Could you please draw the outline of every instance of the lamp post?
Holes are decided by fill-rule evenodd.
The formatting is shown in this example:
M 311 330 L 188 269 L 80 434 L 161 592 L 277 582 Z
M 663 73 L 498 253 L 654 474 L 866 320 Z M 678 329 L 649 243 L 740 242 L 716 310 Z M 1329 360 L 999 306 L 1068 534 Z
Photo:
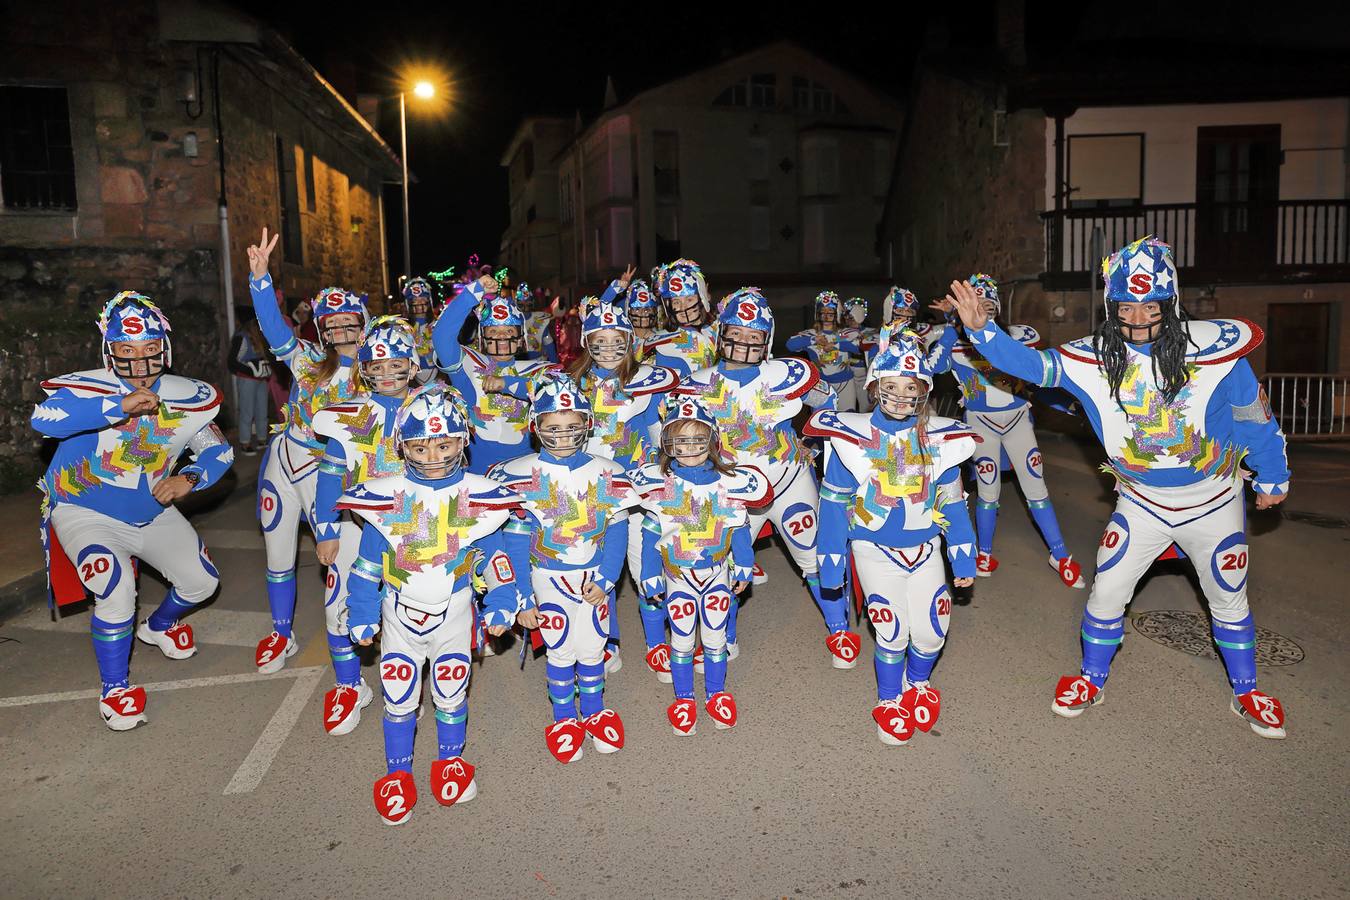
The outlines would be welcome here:
M 400 111 L 400 133 L 402 172 L 403 255 L 404 259 L 403 273 L 405 280 L 411 277 L 410 224 L 409 204 L 408 159 L 406 119 L 406 91 L 399 92 Z M 413 88 L 413 93 L 419 98 L 430 99 L 435 96 L 435 87 L 429 81 L 418 81 Z

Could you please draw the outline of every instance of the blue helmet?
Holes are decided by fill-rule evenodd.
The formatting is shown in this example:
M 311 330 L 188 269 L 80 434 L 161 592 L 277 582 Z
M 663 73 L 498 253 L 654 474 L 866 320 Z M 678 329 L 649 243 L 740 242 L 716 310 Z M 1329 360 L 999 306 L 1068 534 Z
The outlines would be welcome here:
M 775 324 L 772 310 L 767 300 L 757 287 L 743 287 L 723 299 L 719 305 L 718 321 L 720 328 L 719 345 L 724 359 L 733 362 L 754 364 L 770 357 Z M 765 338 L 762 344 L 751 345 L 744 342 L 727 340 L 726 330 L 734 325 L 764 332 Z M 758 355 L 754 348 L 759 348 Z
M 667 394 L 662 402 L 661 413 L 662 418 L 660 439 L 661 447 L 667 455 L 675 459 L 694 457 L 704 453 L 715 454 L 719 452 L 720 439 L 717 420 L 697 397 L 671 394 Z M 680 422 L 691 422 L 704 424 L 709 429 L 706 442 L 690 438 L 678 437 L 673 434 L 673 426 Z
M 435 386 L 417 394 L 400 410 L 396 423 L 397 442 L 406 464 L 418 475 L 430 479 L 445 477 L 459 468 L 463 458 L 463 449 L 454 459 L 438 461 L 434 463 L 419 462 L 411 458 L 403 446 L 410 441 L 448 437 L 463 439 L 466 446 L 471 434 L 467 412 L 458 396 L 446 392 L 441 386 Z
M 999 294 L 998 284 L 992 276 L 984 273 L 977 273 L 970 276 L 968 280 L 969 285 L 974 288 L 977 296 L 983 301 L 991 302 L 995 308 L 995 314 L 1001 311 L 1001 302 Z
M 585 444 L 589 436 L 592 420 L 592 409 L 589 401 L 570 376 L 564 373 L 549 371 L 542 376 L 533 384 L 530 412 L 531 425 L 544 448 L 553 452 L 578 450 Z M 540 428 L 539 418 L 546 414 L 576 412 L 583 416 L 583 424 Z
M 429 281 L 421 276 L 409 279 L 403 286 L 401 293 L 409 315 L 416 315 L 414 304 L 426 303 L 425 315 L 430 315 L 435 304 L 435 293 Z
M 868 310 L 868 303 L 866 299 L 860 296 L 854 296 L 843 301 L 843 308 L 850 318 L 854 325 L 862 325 L 866 318 Z
M 627 315 L 621 306 L 608 302 L 604 302 L 592 296 L 586 296 L 580 301 L 583 340 L 598 331 L 610 329 L 619 330 L 631 335 L 633 331 L 633 327 Z
M 520 346 L 525 320 L 519 308 L 510 297 L 503 295 L 490 295 L 483 298 L 478 310 L 478 338 L 480 350 L 492 356 L 514 356 Z M 514 327 L 517 331 L 515 338 L 488 338 L 485 334 L 485 329 L 491 327 Z
M 366 296 L 356 294 L 339 287 L 329 287 L 321 290 L 315 297 L 312 303 L 312 309 L 315 326 L 320 338 L 321 343 L 328 343 L 325 334 L 324 319 L 334 315 L 345 314 L 357 315 L 360 326 L 363 330 L 369 319 Z
M 919 301 L 912 291 L 894 285 L 889 291 L 883 302 L 883 310 L 882 325 L 891 324 L 898 312 L 905 311 L 913 311 L 913 318 L 917 318 L 919 311 Z
M 826 290 L 817 294 L 814 301 L 814 305 L 817 318 L 822 310 L 829 309 L 834 310 L 837 316 L 841 307 L 841 301 L 837 292 L 830 290 Z
M 171 327 L 164 313 L 146 296 L 134 291 L 122 291 L 109 300 L 100 313 L 97 324 L 103 338 L 102 353 L 105 366 L 121 377 L 155 377 L 171 366 L 171 346 L 169 334 Z M 144 366 L 132 366 L 141 360 L 119 359 L 113 355 L 111 345 L 115 343 L 161 341 L 160 353 L 144 359 Z M 138 373 L 134 368 L 145 369 Z
M 648 309 L 655 310 L 659 309 L 660 303 L 659 297 L 653 293 L 645 280 L 637 279 L 630 283 L 625 299 L 626 308 L 630 313 L 635 309 Z
M 656 290 L 666 306 L 670 320 L 677 325 L 685 327 L 701 327 L 711 307 L 705 279 L 698 264 L 689 259 L 680 259 L 659 267 L 654 271 Z M 698 306 L 685 304 L 677 310 L 674 300 L 696 296 L 700 302 Z
M 933 374 L 924 355 L 922 344 L 915 334 L 906 327 L 895 329 L 885 325 L 881 331 L 877 351 L 869 366 L 865 384 L 869 386 L 876 384 L 876 401 L 883 414 L 894 419 L 903 419 L 918 415 L 922 410 L 933 387 Z M 907 394 L 891 385 L 881 385 L 880 380 L 895 376 L 906 376 L 916 379 L 924 385 L 921 393 Z
M 1111 254 L 1102 262 L 1102 275 L 1105 285 L 1104 300 L 1118 302 L 1179 302 L 1179 288 L 1177 284 L 1177 271 L 1171 246 L 1150 236 L 1146 236 Z
M 402 316 L 380 316 L 370 322 L 363 334 L 356 353 L 357 363 L 364 380 L 377 392 L 392 395 L 400 392 L 407 387 L 419 368 L 419 358 L 415 345 L 415 337 L 411 325 Z M 410 361 L 406 374 L 387 374 L 383 376 L 374 376 L 366 373 L 366 366 L 377 362 L 395 359 L 402 359 Z

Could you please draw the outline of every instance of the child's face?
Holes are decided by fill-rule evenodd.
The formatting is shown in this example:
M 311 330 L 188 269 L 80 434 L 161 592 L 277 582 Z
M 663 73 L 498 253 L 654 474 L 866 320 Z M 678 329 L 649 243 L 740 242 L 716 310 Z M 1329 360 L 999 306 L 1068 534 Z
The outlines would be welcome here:
M 361 368 L 361 374 L 374 392 L 386 396 L 402 396 L 406 394 L 413 372 L 411 360 L 400 358 L 398 359 L 387 359 L 364 363 Z
M 626 333 L 617 329 L 602 329 L 590 335 L 587 339 L 587 348 L 595 363 L 605 369 L 612 369 L 621 364 L 628 352 L 628 337 Z
M 911 376 L 886 376 L 877 381 L 877 397 L 878 405 L 886 416 L 895 419 L 903 419 L 916 415 L 927 394 L 927 385 L 919 379 Z
M 450 473 L 460 458 L 464 447 L 464 439 L 460 437 L 436 437 L 405 441 L 402 446 L 405 459 L 421 477 L 433 479 L 443 477 Z
M 562 458 L 575 454 L 586 443 L 588 430 L 586 415 L 576 411 L 544 413 L 537 418 L 536 430 L 541 444 L 555 456 Z
M 710 441 L 711 430 L 706 424 L 699 422 L 688 422 L 675 425 L 669 434 L 664 437 L 663 443 L 665 451 L 674 460 L 684 466 L 698 466 L 707 461 L 710 455 L 711 445 Z

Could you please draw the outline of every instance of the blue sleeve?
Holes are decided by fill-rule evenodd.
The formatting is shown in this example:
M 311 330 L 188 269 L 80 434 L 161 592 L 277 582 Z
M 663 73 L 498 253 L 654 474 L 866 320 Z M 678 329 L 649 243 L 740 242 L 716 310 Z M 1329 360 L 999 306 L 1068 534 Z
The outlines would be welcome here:
M 548 360 L 554 363 L 559 362 L 552 320 L 543 329 L 541 340 L 541 348 L 544 355 Z
M 516 581 L 491 584 L 481 600 L 481 616 L 486 626 L 510 625 L 514 622 L 517 609 L 519 585 L 518 580 L 520 576 L 516 574 Z M 493 558 L 499 554 L 505 552 L 505 540 L 501 531 L 495 531 L 472 543 L 474 547 L 481 551 L 482 557 L 475 573 L 482 576 L 490 565 Z M 513 571 L 516 566 L 512 563 Z
M 752 581 L 755 562 L 755 556 L 750 526 L 748 522 L 734 529 L 731 536 L 732 582 L 742 581 L 747 582 Z
M 794 352 L 800 352 L 808 350 L 812 345 L 812 335 L 804 332 L 793 335 L 784 342 L 787 349 Z
M 944 496 L 943 486 L 947 486 L 947 498 L 940 510 L 947 523 L 944 533 L 947 554 L 955 578 L 968 578 L 977 576 L 974 553 L 975 537 L 960 477 L 960 466 L 945 471 L 938 481 L 939 497 Z
M 484 293 L 483 287 L 475 282 L 460 289 L 437 318 L 432 328 L 432 342 L 439 368 L 454 380 L 455 373 L 461 371 L 463 351 L 459 343 L 459 336 L 464 324 L 476 308 Z
M 535 604 L 531 575 L 531 552 L 534 530 L 539 527 L 538 521 L 527 511 L 522 515 L 513 516 L 502 529 L 503 547 L 510 561 L 516 577 L 517 589 L 522 600 L 522 609 L 534 608 Z
M 948 324 L 942 333 L 939 339 L 930 351 L 928 357 L 928 363 L 934 374 L 940 374 L 948 372 L 952 369 L 952 350 L 959 336 L 957 327 L 952 324 Z
M 660 528 L 655 517 L 649 515 L 644 517 L 642 537 L 641 586 L 643 597 L 648 599 L 663 594 L 665 590 L 663 564 L 657 546 L 660 535 Z
M 34 430 L 47 437 L 61 439 L 85 432 L 98 431 L 120 422 L 129 417 L 121 410 L 122 395 L 107 397 L 79 397 L 67 388 L 60 388 L 40 404 L 36 405 L 30 418 L 30 423 Z
M 340 441 L 331 437 L 326 443 L 325 454 L 319 463 L 316 483 L 315 508 L 316 539 L 320 541 L 339 539 L 339 514 L 335 507 L 343 491 L 346 473 L 345 452 Z
M 863 351 L 860 342 L 846 337 L 841 336 L 836 344 L 840 350 L 853 355 L 861 355 Z
M 504 384 L 503 393 L 516 399 L 528 402 L 531 398 L 530 393 L 530 379 L 523 376 L 506 375 L 502 376 Z
M 283 317 L 277 302 L 271 276 L 269 272 L 260 279 L 255 279 L 250 276 L 249 285 L 254 312 L 264 336 L 273 354 L 280 360 L 287 361 L 299 347 L 300 343 Z
M 629 523 L 628 517 L 612 522 L 607 526 L 602 538 L 599 571 L 599 584 L 607 593 L 612 594 L 616 592 L 626 558 Z
M 1007 374 L 1041 387 L 1065 387 L 1071 390 L 1075 387 L 1065 374 L 1054 351 L 1035 350 L 1007 335 L 991 318 L 980 332 L 967 333 L 969 340 L 994 367 Z
M 839 459 L 832 446 L 827 443 L 825 473 L 820 490 L 817 536 L 817 558 L 822 588 L 839 589 L 844 583 L 847 560 L 848 510 L 849 500 L 858 488 L 858 482 L 853 474 Z
M 604 303 L 613 303 L 619 295 L 621 290 L 617 279 L 610 282 L 610 283 L 600 297 L 600 301 Z
M 1258 493 L 1273 495 L 1288 493 L 1290 477 L 1286 448 L 1286 441 L 1277 421 L 1271 412 L 1267 398 L 1248 361 L 1239 359 L 1220 385 L 1227 389 L 1215 392 L 1228 406 L 1227 410 L 1215 409 L 1215 400 L 1211 401 L 1207 416 L 1231 416 L 1236 442 L 1249 450 L 1242 463 L 1254 472 L 1253 487 Z M 1219 429 L 1209 429 L 1212 434 Z
M 233 447 L 224 438 L 218 427 L 213 423 L 209 423 L 189 441 L 187 446 L 193 455 L 192 461 L 181 469 L 179 473 L 195 472 L 200 478 L 191 490 L 196 491 L 203 490 L 220 481 L 233 465 L 234 459 Z
M 368 523 L 363 529 L 357 558 L 354 562 L 347 580 L 348 592 L 348 623 L 354 641 L 370 635 L 359 634 L 357 630 L 367 626 L 378 626 L 380 619 L 380 585 L 382 577 L 384 555 L 389 549 L 389 544 L 379 530 Z

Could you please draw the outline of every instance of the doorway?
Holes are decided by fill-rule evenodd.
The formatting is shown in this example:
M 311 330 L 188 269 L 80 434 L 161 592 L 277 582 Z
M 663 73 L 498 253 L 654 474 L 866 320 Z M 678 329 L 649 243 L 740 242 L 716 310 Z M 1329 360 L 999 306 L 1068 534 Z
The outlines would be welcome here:
M 1196 266 L 1208 271 L 1258 272 L 1267 270 L 1275 265 L 1281 145 L 1281 125 L 1202 127 L 1197 129 Z
M 1310 374 L 1329 372 L 1330 303 L 1273 303 L 1268 306 L 1268 321 L 1266 347 L 1266 367 L 1268 372 Z

